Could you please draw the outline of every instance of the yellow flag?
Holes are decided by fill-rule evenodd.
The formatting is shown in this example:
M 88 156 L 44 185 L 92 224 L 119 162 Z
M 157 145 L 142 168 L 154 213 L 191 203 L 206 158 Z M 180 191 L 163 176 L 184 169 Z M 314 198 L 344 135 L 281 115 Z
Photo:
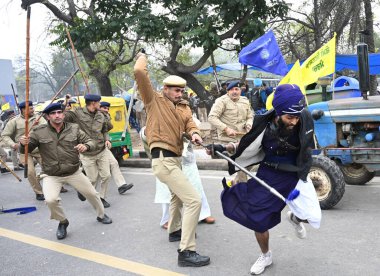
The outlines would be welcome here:
M 334 37 L 330 41 L 324 45 L 310 56 L 301 66 L 302 74 L 303 84 L 306 85 L 316 82 L 318 78 L 326 76 L 335 72 L 336 47 L 336 33 L 334 33 Z
M 5 111 L 11 108 L 9 101 L 8 103 L 2 105 L 1 109 L 3 110 L 1 111 Z
M 293 66 L 286 76 L 280 81 L 279 85 L 284 84 L 295 84 L 299 86 L 303 94 L 305 95 L 306 93 L 302 80 L 301 68 L 299 60 L 297 60 L 294 64 Z M 268 96 L 266 103 L 266 109 L 268 110 L 273 108 L 272 103 L 274 97 L 274 93 L 272 93 L 272 94 Z

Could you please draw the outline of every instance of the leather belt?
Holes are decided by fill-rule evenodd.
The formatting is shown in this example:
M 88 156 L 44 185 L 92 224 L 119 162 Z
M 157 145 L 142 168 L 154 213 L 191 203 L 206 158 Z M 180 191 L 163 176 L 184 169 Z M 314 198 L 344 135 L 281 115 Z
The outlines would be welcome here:
M 268 162 L 264 161 L 263 164 L 265 164 L 267 166 L 277 170 L 292 172 L 297 172 L 301 170 L 296 166 L 291 164 L 283 163 L 276 163 Z
M 153 148 L 151 151 L 152 159 L 159 158 L 160 154 L 161 151 L 163 155 L 165 157 L 180 157 L 177 154 L 171 151 L 165 149 L 159 148 Z

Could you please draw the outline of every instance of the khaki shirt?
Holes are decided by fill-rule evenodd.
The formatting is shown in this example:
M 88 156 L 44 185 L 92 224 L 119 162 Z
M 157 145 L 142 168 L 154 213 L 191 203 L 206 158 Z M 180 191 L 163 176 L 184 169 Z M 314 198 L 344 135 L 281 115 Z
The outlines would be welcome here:
M 249 101 L 245 96 L 241 96 L 237 102 L 232 101 L 228 95 L 224 95 L 217 99 L 211 109 L 208 117 L 208 121 L 217 128 L 218 138 L 220 141 L 237 142 L 244 134 L 237 135 L 236 137 L 231 137 L 227 136 L 224 130 L 227 127 L 241 133 L 246 133 L 246 126 L 251 127 L 253 122 L 253 113 Z
M 74 147 L 79 144 L 84 144 L 88 146 L 88 150 L 95 148 L 95 143 L 81 130 L 77 124 L 64 123 L 64 127 L 60 133 L 56 133 L 58 132 L 48 124 L 42 125 L 35 128 L 30 134 L 29 151 L 30 151 L 38 147 L 42 158 L 42 168 L 45 173 L 50 176 L 67 176 L 76 172 L 79 168 L 80 163 L 79 158 L 79 152 Z M 20 150 L 23 154 L 25 148 L 21 144 Z
M 95 155 L 99 153 L 105 149 L 105 141 L 110 140 L 108 133 L 109 130 L 112 129 L 112 125 L 103 112 L 99 111 L 92 113 L 89 112 L 86 107 L 78 108 L 74 110 L 67 111 L 65 114 L 65 122 L 69 122 L 78 124 L 81 130 L 85 132 L 90 138 L 94 140 L 95 144 L 95 148 L 90 151 L 86 151 L 83 155 Z
M 21 115 L 19 115 L 9 120 L 1 134 L 1 143 L 3 146 L 10 147 L 12 148 L 14 145 L 18 143 L 20 137 L 25 134 L 25 117 Z M 33 116 L 29 118 L 29 129 L 30 129 L 32 125 L 33 125 L 37 118 L 37 117 L 38 116 L 34 115 Z M 41 117 L 37 125 L 46 125 L 46 120 L 42 117 Z M 37 153 L 39 149 L 37 149 L 32 153 Z M 35 126 L 31 129 L 33 130 L 36 126 Z

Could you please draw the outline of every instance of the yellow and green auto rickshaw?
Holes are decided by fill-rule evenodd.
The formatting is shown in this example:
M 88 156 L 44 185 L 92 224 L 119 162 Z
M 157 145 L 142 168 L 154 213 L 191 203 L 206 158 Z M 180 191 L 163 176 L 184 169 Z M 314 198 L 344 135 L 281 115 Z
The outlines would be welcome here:
M 115 157 L 119 162 L 128 158 L 133 155 L 132 144 L 130 135 L 129 130 L 129 122 L 127 122 L 127 110 L 124 98 L 111 97 L 107 96 L 102 96 L 101 101 L 105 101 L 110 103 L 110 107 L 109 112 L 111 117 L 111 121 L 113 125 L 113 129 L 110 130 L 109 133 L 112 144 L 111 150 Z M 79 106 L 85 107 L 85 101 L 83 96 L 79 96 L 80 106 L 78 101 L 78 97 L 71 98 L 77 102 L 70 105 L 74 108 L 78 108 Z M 47 102 L 38 105 L 35 109 L 37 111 L 42 111 L 51 101 L 45 101 Z M 56 102 L 60 101 L 64 102 L 64 98 L 60 98 L 54 101 Z

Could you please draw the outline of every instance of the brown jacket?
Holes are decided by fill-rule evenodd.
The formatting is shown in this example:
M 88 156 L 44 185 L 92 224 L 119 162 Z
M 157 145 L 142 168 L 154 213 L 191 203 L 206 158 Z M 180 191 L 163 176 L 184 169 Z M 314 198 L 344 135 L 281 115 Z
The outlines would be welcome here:
M 145 56 L 140 56 L 137 60 L 134 69 L 135 77 L 140 94 L 145 106 L 147 114 L 147 119 L 146 134 L 147 140 L 150 150 L 156 147 L 166 149 L 175 153 L 179 156 L 182 154 L 183 147 L 182 134 L 184 132 L 191 134 L 200 132 L 193 120 L 191 111 L 186 101 L 182 101 L 176 105 L 162 94 L 154 91 L 149 78 L 147 68 L 147 60 Z
M 37 127 L 30 133 L 29 152 L 38 147 L 42 158 L 42 168 L 45 173 L 50 176 L 67 176 L 76 172 L 79 168 L 80 163 L 79 160 L 79 153 L 74 147 L 79 144 L 85 144 L 89 150 L 95 149 L 95 143 L 81 130 L 77 124 L 68 123 L 64 123 L 64 129 L 59 133 L 48 124 L 41 125 Z M 21 144 L 20 151 L 23 154 L 25 149 Z

